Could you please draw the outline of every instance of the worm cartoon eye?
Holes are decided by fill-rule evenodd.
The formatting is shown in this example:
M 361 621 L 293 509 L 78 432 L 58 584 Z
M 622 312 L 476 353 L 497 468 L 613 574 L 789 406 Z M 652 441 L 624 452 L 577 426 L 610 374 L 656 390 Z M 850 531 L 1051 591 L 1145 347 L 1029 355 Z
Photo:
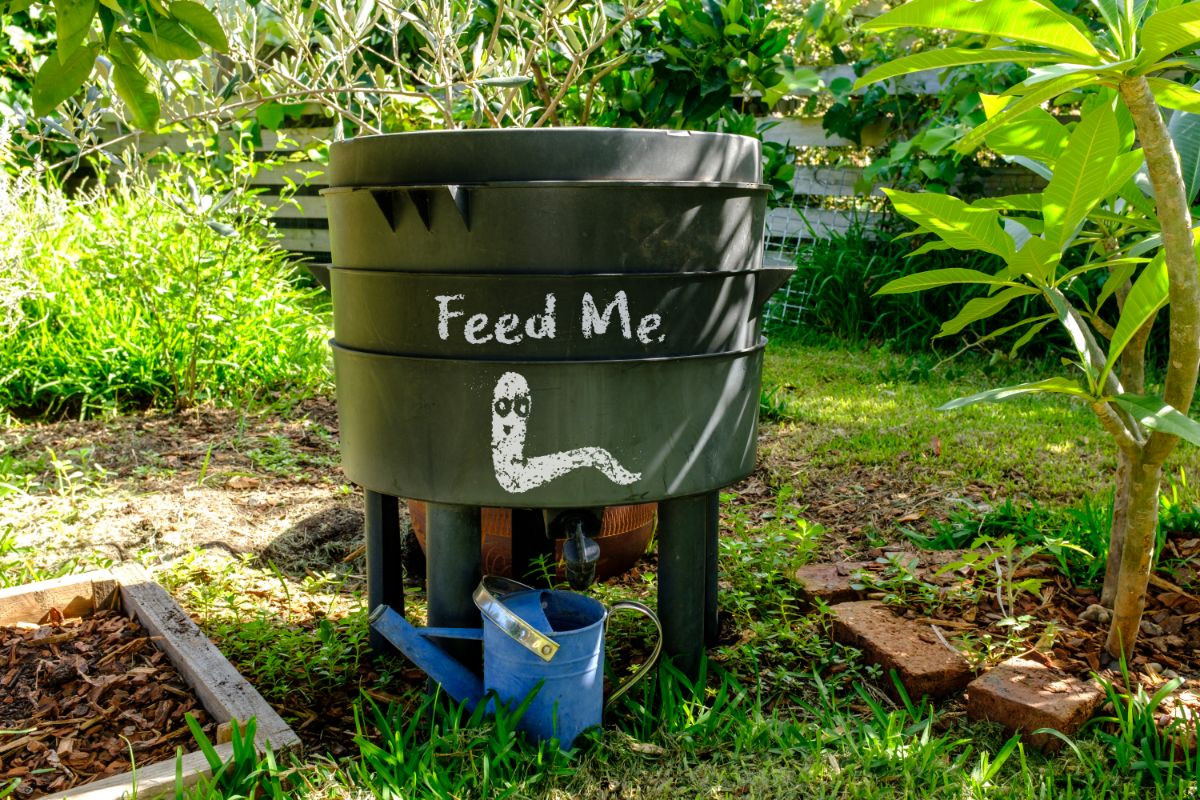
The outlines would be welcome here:
M 514 399 L 513 406 L 515 413 L 520 417 L 524 418 L 529 414 L 530 406 L 530 399 L 526 396 L 522 395 Z
M 506 397 L 502 397 L 495 400 L 494 408 L 496 415 L 500 417 L 505 417 L 510 413 L 512 405 L 512 400 Z

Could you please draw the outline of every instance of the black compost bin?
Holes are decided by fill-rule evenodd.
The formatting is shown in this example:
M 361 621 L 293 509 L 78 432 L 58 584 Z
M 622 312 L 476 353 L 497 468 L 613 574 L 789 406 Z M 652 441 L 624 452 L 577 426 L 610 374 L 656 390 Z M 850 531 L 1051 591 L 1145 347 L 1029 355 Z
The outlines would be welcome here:
M 767 188 L 761 183 L 760 143 L 746 136 L 645 130 L 553 129 L 426 132 L 362 138 L 332 145 L 327 198 L 330 223 L 337 393 L 344 469 L 367 493 L 369 605 L 402 603 L 396 497 L 428 501 L 429 625 L 468 625 L 478 617 L 470 596 L 479 576 L 480 506 L 536 510 L 537 531 L 513 529 L 514 560 L 545 550 L 545 522 L 609 505 L 659 501 L 660 605 L 668 653 L 691 665 L 716 633 L 717 490 L 749 474 L 754 464 L 762 353 L 760 309 L 790 270 L 762 268 L 762 240 Z

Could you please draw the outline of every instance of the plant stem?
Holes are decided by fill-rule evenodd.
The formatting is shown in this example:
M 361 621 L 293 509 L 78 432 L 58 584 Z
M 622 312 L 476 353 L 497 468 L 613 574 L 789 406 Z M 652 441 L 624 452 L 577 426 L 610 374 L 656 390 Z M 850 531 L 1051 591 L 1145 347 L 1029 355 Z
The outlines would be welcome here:
M 1131 114 L 1145 155 L 1147 169 L 1155 195 L 1169 282 L 1170 341 L 1164 400 L 1185 415 L 1191 404 L 1200 367 L 1200 280 L 1192 237 L 1190 211 L 1177 153 L 1145 77 L 1136 77 L 1122 82 L 1118 88 Z M 1120 552 L 1120 565 L 1113 596 L 1113 620 L 1105 647 L 1110 656 L 1132 658 L 1145 601 L 1158 517 L 1158 495 L 1161 478 L 1161 465 L 1179 440 L 1174 436 L 1155 430 L 1129 466 L 1126 530 Z

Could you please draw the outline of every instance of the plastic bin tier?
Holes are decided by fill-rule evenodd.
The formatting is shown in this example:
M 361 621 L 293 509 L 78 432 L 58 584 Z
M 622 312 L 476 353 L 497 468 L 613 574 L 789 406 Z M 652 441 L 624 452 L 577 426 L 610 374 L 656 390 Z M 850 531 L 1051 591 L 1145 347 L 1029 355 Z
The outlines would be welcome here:
M 328 200 L 333 265 L 334 355 L 344 468 L 349 478 L 367 489 L 370 604 L 400 601 L 399 579 L 384 580 L 395 558 L 394 496 L 429 501 L 428 570 L 431 626 L 474 624 L 470 592 L 479 573 L 479 507 L 565 509 L 660 501 L 660 603 L 667 653 L 693 668 L 704 640 L 716 636 L 716 491 L 753 470 L 762 361 L 761 309 L 791 270 L 761 267 L 767 186 L 762 185 L 760 144 L 752 138 L 712 133 L 593 129 L 428 132 L 367 137 L 331 147 Z

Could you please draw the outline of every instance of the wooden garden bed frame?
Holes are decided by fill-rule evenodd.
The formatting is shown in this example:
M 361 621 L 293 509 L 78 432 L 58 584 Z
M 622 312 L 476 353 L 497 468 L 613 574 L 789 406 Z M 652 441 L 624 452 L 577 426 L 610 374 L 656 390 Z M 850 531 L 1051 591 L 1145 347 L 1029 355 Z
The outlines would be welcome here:
M 0 590 L 0 626 L 21 623 L 45 623 L 52 608 L 58 609 L 66 617 L 84 617 L 97 610 L 120 608 L 146 629 L 198 698 L 202 706 L 218 724 L 217 753 L 226 761 L 232 756 L 232 745 L 227 741 L 231 723 L 256 718 L 256 743 L 261 751 L 268 743 L 276 754 L 300 747 L 299 737 L 236 670 L 188 616 L 139 564 L 124 564 L 117 567 Z M 114 800 L 135 794 L 143 800 L 164 796 L 174 789 L 176 777 L 176 758 L 136 766 L 133 770 L 48 796 L 43 800 Z M 182 782 L 188 787 L 212 772 L 203 754 L 197 751 L 182 755 Z

